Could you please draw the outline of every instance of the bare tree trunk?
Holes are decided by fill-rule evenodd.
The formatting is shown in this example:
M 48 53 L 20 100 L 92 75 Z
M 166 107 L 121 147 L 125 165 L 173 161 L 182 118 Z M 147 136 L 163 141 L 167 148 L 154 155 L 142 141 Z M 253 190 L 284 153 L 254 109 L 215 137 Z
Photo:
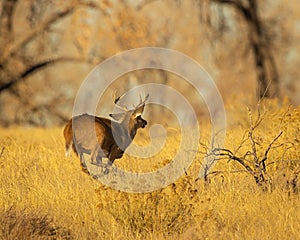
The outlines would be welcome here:
M 249 38 L 252 48 L 254 54 L 256 67 L 257 71 L 257 97 L 260 99 L 264 97 L 272 98 L 273 97 L 279 96 L 279 79 L 277 69 L 273 55 L 272 55 L 270 39 L 269 39 L 258 14 L 257 0 L 249 0 L 249 6 L 243 12 L 249 28 Z
M 259 15 L 257 0 L 249 0 L 245 1 L 237 0 L 211 0 L 214 2 L 222 4 L 226 4 L 230 5 L 235 8 L 237 12 L 243 16 L 247 25 L 248 29 L 248 37 L 254 57 L 256 70 L 257 74 L 257 96 L 259 100 L 265 97 L 270 98 L 276 97 L 280 95 L 279 88 L 279 78 L 276 64 L 274 58 L 272 54 L 271 45 L 271 39 L 269 39 L 268 35 Z

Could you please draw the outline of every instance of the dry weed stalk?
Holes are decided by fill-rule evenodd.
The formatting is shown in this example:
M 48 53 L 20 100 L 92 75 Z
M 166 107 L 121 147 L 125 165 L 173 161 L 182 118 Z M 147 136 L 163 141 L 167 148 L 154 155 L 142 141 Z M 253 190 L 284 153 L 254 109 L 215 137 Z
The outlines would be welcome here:
M 2 147 L 0 154 L 0 157 L 2 157 L 5 147 Z

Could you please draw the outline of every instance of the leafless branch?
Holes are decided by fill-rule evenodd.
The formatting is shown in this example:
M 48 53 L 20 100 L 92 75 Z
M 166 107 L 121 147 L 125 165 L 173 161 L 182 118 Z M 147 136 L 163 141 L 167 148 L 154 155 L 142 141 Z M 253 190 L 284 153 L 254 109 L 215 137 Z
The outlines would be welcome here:
M 81 58 L 64 57 L 60 57 L 54 59 L 46 60 L 39 62 L 31 66 L 27 67 L 25 71 L 21 73 L 17 76 L 12 78 L 5 83 L 1 85 L 0 86 L 0 93 L 6 90 L 11 88 L 17 84 L 22 81 L 25 81 L 27 77 L 39 71 L 48 66 L 59 62 L 72 61 L 77 61 L 82 62 L 86 60 Z
M 272 141 L 268 146 L 261 161 L 260 160 L 260 164 L 262 164 L 264 169 L 266 168 L 265 163 L 265 162 L 267 159 L 268 154 L 272 147 L 272 146 L 278 139 L 283 133 L 283 131 L 280 131 L 280 132 Z M 282 146 L 282 144 L 279 145 Z

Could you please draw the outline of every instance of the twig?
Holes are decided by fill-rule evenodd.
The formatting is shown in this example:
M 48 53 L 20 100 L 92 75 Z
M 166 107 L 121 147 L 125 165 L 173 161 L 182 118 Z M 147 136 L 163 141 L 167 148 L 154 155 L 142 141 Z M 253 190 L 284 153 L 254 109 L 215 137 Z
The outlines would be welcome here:
M 213 171 L 208 173 L 207 175 L 215 175 L 220 174 L 231 173 L 229 174 L 234 173 L 247 173 L 247 171 L 245 170 L 234 170 L 230 171 Z
M 266 167 L 265 162 L 267 160 L 267 156 L 269 152 L 270 151 L 272 146 L 283 133 L 281 130 L 280 132 L 272 141 L 268 146 L 268 147 L 265 152 L 264 156 L 260 162 L 260 163 L 263 167 L 264 171 Z

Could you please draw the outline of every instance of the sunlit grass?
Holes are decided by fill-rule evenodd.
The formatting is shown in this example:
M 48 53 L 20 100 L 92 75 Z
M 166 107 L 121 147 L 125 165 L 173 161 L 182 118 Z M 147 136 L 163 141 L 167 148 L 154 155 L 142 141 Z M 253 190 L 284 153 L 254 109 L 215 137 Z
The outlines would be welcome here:
M 280 239 L 297 239 L 300 235 L 300 224 L 299 179 L 295 181 L 297 193 L 289 184 L 300 169 L 299 159 L 300 113 L 299 107 L 294 109 L 285 105 L 279 108 L 277 102 L 266 105 L 267 114 L 258 131 L 260 147 L 257 151 L 262 152 L 280 129 L 285 132 L 276 144 L 283 146 L 270 150 L 268 171 L 274 182 L 274 189 L 270 192 L 263 192 L 249 175 L 235 162 L 219 161 L 213 169 L 219 173 L 210 175 L 207 184 L 201 179 L 195 182 L 203 156 L 200 147 L 192 165 L 182 177 L 168 187 L 149 193 L 134 194 L 117 191 L 93 179 L 81 171 L 79 161 L 74 154 L 69 158 L 64 157 L 64 143 L 61 128 L 46 129 L 28 128 L 12 128 L 0 130 L 0 166 L 1 170 L 0 183 L 0 224 L 4 226 L 15 218 L 19 221 L 15 226 L 22 227 L 22 221 L 30 222 L 30 216 L 37 218 L 47 216 L 49 220 L 43 225 L 47 231 L 41 231 L 41 235 L 50 235 L 45 224 L 49 224 L 55 229 L 62 229 L 56 235 L 58 239 Z M 154 157 L 141 160 L 126 155 L 115 162 L 116 166 L 132 171 L 141 172 L 158 169 L 171 161 L 179 144 L 180 129 L 167 129 L 167 138 L 163 149 Z M 248 108 L 230 106 L 227 110 L 229 116 L 226 147 L 232 149 L 238 146 L 248 125 Z M 141 131 L 136 140 L 141 145 L 149 143 L 149 134 Z M 202 142 L 209 142 L 209 133 L 202 129 Z M 14 228 L 4 227 L 0 232 L 0 238 L 7 238 L 4 232 Z M 36 240 L 41 236 L 35 232 Z M 247 151 L 246 147 L 240 151 Z

